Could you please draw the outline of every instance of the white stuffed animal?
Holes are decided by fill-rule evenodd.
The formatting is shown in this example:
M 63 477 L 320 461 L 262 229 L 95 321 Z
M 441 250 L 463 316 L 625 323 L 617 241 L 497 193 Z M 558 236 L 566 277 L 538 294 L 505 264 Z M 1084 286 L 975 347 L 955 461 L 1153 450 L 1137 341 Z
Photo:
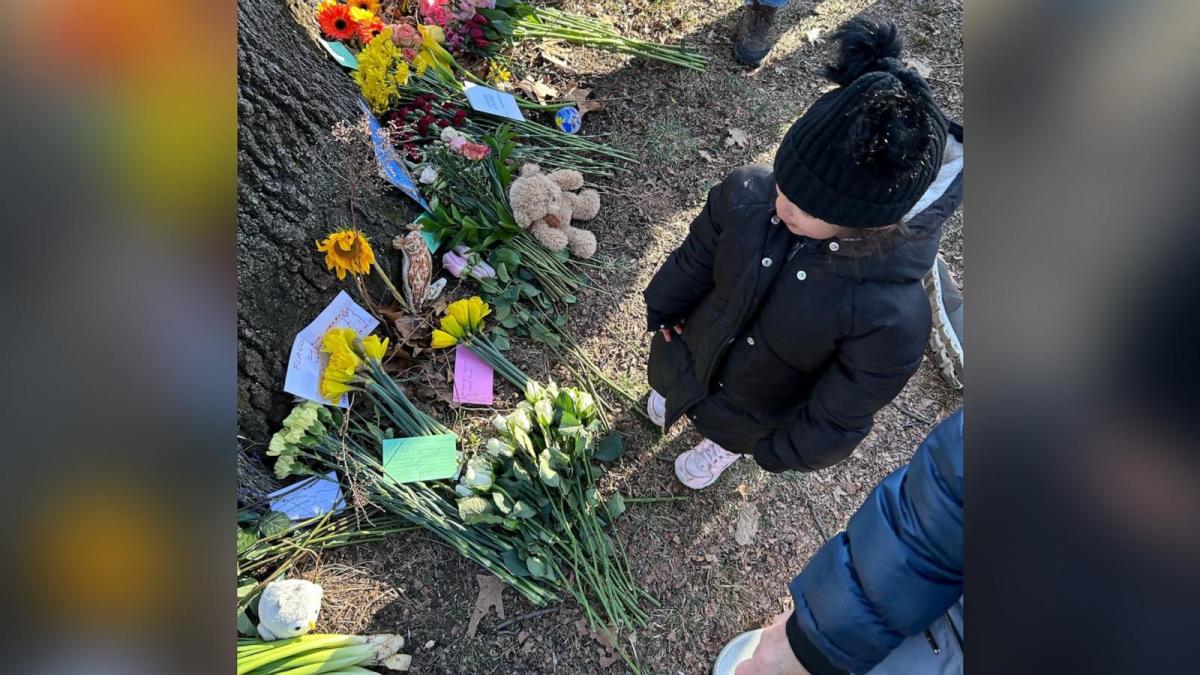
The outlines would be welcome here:
M 295 579 L 274 581 L 268 584 L 261 593 L 258 604 L 258 616 L 260 622 L 256 629 L 264 641 L 268 641 L 299 636 L 313 629 L 316 623 L 323 595 L 322 588 L 318 585 L 304 580 Z

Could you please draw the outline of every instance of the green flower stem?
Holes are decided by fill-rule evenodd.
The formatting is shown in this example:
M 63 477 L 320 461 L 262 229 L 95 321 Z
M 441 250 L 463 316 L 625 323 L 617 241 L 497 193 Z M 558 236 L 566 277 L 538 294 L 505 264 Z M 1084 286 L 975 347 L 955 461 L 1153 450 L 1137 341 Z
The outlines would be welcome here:
M 388 276 L 383 270 L 377 262 L 373 262 L 372 266 L 374 270 L 383 281 L 384 285 L 401 306 L 411 313 L 413 310 L 410 304 L 407 300 L 395 287 Z

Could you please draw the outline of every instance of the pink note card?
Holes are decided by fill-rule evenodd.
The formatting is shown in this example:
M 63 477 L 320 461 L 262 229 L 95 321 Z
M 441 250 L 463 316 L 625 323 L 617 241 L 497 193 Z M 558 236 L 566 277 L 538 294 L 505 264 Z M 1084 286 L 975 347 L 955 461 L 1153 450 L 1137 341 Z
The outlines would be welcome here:
M 453 402 L 460 403 L 487 405 L 492 405 L 494 400 L 494 372 L 492 368 L 471 350 L 460 344 L 455 349 L 455 362 L 453 396 Z

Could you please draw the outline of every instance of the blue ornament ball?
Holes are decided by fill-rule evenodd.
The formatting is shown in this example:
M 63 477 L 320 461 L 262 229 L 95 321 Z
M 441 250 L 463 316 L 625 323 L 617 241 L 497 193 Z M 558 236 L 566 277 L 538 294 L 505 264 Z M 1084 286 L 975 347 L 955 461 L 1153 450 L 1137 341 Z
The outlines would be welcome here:
M 566 107 L 559 110 L 555 116 L 555 122 L 557 127 L 562 131 L 568 134 L 573 134 L 579 131 L 581 127 L 581 116 L 578 110 L 574 107 Z

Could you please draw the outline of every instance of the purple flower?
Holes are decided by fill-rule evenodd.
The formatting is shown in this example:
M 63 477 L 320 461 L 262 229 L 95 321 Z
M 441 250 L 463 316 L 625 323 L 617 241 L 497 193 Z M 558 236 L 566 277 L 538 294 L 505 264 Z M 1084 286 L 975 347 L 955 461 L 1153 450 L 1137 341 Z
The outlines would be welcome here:
M 467 259 L 452 251 L 443 254 L 442 265 L 450 274 L 456 278 L 460 278 L 467 264 Z

